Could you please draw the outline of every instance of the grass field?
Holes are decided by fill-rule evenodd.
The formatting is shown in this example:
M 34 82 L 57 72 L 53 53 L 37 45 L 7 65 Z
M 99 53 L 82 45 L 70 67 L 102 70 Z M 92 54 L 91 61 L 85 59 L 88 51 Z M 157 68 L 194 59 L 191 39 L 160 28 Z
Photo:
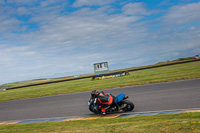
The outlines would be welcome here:
M 190 79 L 200 78 L 200 61 L 196 61 L 198 62 L 193 62 L 187 63 L 168 66 L 149 69 L 130 72 L 130 75 L 122 77 L 113 78 L 101 80 L 91 80 L 91 78 L 78 80 L 62 82 L 43 85 L 34 86 L 21 88 L 17 89 L 2 91 L 0 91 L 0 101 L 14 100 L 19 99 L 23 99 L 37 97 L 53 95 L 71 93 L 79 92 L 90 91 L 94 89 L 100 90 L 104 89 L 131 86 L 156 83 L 172 81 Z
M 131 117 L 109 118 L 103 118 L 91 120 L 81 120 L 69 121 L 57 122 L 37 123 L 26 124 L 6 125 L 0 125 L 0 132 L 3 133 L 58 133 L 103 133 L 157 133 L 199 133 L 200 131 L 200 113 L 181 113 L 179 114 L 158 115 L 152 116 L 139 116 Z

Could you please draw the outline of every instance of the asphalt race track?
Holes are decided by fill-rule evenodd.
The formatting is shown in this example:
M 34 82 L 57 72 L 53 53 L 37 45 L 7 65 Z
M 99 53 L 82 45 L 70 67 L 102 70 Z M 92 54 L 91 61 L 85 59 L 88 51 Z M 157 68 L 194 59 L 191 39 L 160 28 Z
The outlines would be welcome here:
M 133 101 L 135 105 L 135 109 L 131 113 L 139 112 L 152 111 L 172 110 L 181 109 L 200 108 L 200 79 L 193 79 L 191 80 L 179 81 L 163 83 L 143 85 L 139 86 L 135 86 L 119 88 L 115 88 L 106 90 L 105 91 L 116 95 L 120 93 L 124 93 L 129 95 L 129 100 Z M 67 117 L 71 118 L 76 117 L 82 117 L 93 116 L 96 114 L 91 113 L 88 109 L 87 103 L 90 96 L 90 92 L 85 92 L 81 93 L 66 94 L 36 98 L 21 100 L 8 101 L 4 102 L 0 102 L 0 121 L 20 120 L 29 119 L 49 118 L 58 117 Z

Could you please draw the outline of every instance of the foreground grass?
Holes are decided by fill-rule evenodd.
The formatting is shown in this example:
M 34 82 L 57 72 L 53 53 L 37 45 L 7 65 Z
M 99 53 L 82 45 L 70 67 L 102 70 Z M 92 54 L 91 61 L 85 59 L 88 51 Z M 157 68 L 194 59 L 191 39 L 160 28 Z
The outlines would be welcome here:
M 29 133 L 62 133 L 67 132 L 80 133 L 78 132 L 85 133 L 100 133 L 104 132 L 111 133 L 109 132 L 120 133 L 155 133 L 195 133 L 200 132 L 200 113 L 182 113 L 178 114 L 171 114 L 165 115 L 147 116 L 130 117 L 112 118 L 104 118 L 92 120 L 83 120 L 69 121 L 59 122 L 37 123 L 27 124 L 5 125 L 0 125 L 0 132 L 3 133 L 20 133 L 24 132 Z
M 172 81 L 190 79 L 200 78 L 200 61 L 196 61 L 198 62 L 194 62 L 169 66 L 162 67 L 143 70 L 135 71 L 136 72 L 131 72 L 129 76 L 100 80 L 91 81 L 93 80 L 89 79 L 91 78 L 78 80 L 55 83 L 50 84 L 27 87 L 17 89 L 2 91 L 0 91 L 0 101 L 14 100 L 19 99 L 23 99 L 36 97 L 53 95 L 71 93 L 79 92 L 90 91 L 94 89 L 100 90 L 104 89 L 121 87 L 138 85 L 156 83 Z

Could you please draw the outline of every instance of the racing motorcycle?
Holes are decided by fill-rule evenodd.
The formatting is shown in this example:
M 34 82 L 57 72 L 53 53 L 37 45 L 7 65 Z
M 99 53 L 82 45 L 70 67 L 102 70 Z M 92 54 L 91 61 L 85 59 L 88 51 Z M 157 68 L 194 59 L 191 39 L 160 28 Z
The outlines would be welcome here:
M 115 112 L 120 111 L 126 112 L 128 111 L 132 111 L 134 109 L 134 105 L 131 101 L 127 100 L 125 100 L 129 97 L 126 94 L 122 93 L 120 94 L 115 97 L 114 96 L 114 101 L 112 102 L 114 102 L 111 107 L 107 109 L 107 113 Z M 97 110 L 97 105 L 95 105 L 95 103 L 94 99 L 90 99 L 88 103 L 89 109 L 92 112 L 96 114 L 100 114 L 101 112 L 101 108 L 98 108 Z

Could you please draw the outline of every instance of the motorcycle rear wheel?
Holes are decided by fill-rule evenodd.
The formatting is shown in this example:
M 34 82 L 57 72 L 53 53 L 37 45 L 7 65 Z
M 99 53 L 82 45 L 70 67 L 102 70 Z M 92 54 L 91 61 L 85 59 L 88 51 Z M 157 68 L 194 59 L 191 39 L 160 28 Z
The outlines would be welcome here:
M 126 112 L 127 111 L 132 111 L 134 109 L 134 105 L 131 101 L 127 100 L 122 100 L 121 103 L 122 103 L 121 106 L 124 106 L 122 105 L 127 104 L 127 106 L 122 109 L 122 110 Z

